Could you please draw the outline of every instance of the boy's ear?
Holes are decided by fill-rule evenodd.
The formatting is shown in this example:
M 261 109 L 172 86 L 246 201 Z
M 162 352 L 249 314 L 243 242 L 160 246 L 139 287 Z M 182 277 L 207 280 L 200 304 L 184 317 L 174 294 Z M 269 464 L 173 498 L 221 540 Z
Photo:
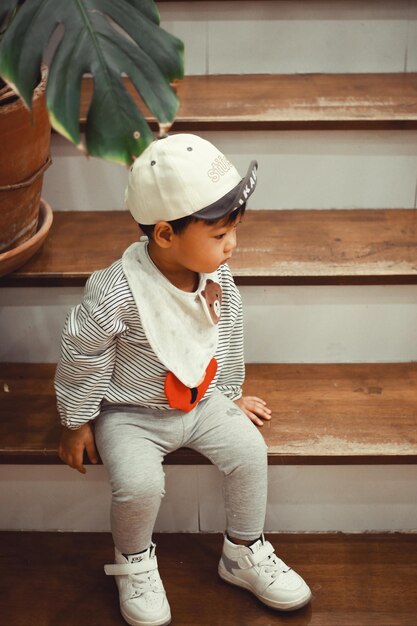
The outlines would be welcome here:
M 171 247 L 174 234 L 172 227 L 168 222 L 164 221 L 160 221 L 155 225 L 153 234 L 153 238 L 156 244 L 163 248 L 169 248 Z

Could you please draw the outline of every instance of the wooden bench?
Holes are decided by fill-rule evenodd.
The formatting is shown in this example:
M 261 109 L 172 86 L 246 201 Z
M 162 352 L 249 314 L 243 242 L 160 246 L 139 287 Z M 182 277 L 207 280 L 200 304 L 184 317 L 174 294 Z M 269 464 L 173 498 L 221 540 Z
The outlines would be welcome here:
M 417 462 L 417 366 L 413 363 L 378 364 L 252 364 L 247 366 L 245 394 L 262 396 L 273 411 L 273 420 L 265 423 L 261 430 L 269 449 L 268 456 L 270 464 L 408 464 Z M 55 403 L 53 384 L 54 364 L 0 364 L 0 463 L 23 464 L 49 464 L 60 463 L 57 452 L 60 430 Z M 208 459 L 184 447 L 167 457 L 166 462 L 172 464 L 208 464 Z
M 256 74 L 187 76 L 178 83 L 177 90 L 180 101 L 180 107 L 172 131 L 193 132 L 207 130 L 242 130 L 377 129 L 404 129 L 417 128 L 417 73 L 362 73 L 358 74 Z M 84 79 L 82 93 L 80 115 L 81 129 L 85 128 L 87 107 L 92 95 L 93 84 L 92 79 Z M 156 130 L 154 119 L 146 110 L 127 79 L 125 85 Z
M 415 209 L 401 209 L 375 210 L 281 210 L 277 211 L 257 210 L 248 211 L 239 229 L 238 248 L 230 263 L 236 282 L 241 285 L 413 284 L 417 283 L 417 222 Z M 138 239 L 138 227 L 126 211 L 67 211 L 54 213 L 54 222 L 44 246 L 29 262 L 12 274 L 2 278 L 0 286 L 60 286 L 83 285 L 92 271 L 108 265 L 119 257 L 130 243 Z
M 155 536 L 159 567 L 173 615 L 173 626 L 283 626 L 289 624 L 296 626 L 415 626 L 417 611 L 417 535 L 385 534 L 339 534 L 285 534 L 268 536 L 283 559 L 304 577 L 311 587 L 313 596 L 311 604 L 291 614 L 277 612 L 262 605 L 249 592 L 226 584 L 216 574 L 222 544 L 222 536 L 218 534 L 160 534 Z M 112 538 L 108 533 L 66 533 L 0 532 L 0 577 L 2 581 L 2 599 L 1 624 L 5 626 L 122 626 L 124 622 L 119 613 L 117 592 L 113 578 L 104 576 L 103 565 L 113 560 Z

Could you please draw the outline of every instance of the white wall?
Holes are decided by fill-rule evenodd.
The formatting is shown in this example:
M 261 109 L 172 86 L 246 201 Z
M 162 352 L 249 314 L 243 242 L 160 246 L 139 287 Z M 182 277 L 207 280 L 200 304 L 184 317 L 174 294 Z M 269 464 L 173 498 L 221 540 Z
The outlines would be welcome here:
M 417 183 L 417 131 L 285 131 L 259 131 L 237 132 L 203 132 L 199 134 L 219 147 L 232 161 L 243 175 L 252 159 L 259 161 L 259 183 L 249 206 L 254 209 L 320 209 L 415 208 Z M 52 145 L 53 166 L 46 172 L 43 194 L 54 210 L 113 210 L 123 208 L 123 195 L 127 178 L 127 170 L 120 165 L 104 162 L 94 158 L 87 159 L 63 138 L 54 135 Z
M 242 287 L 245 328 L 245 352 L 247 362 L 313 362 L 321 363 L 354 362 L 396 362 L 417 360 L 417 287 L 405 286 L 298 286 Z M 82 288 L 11 288 L 0 291 L 0 326 L 0 361 L 56 362 L 59 357 L 61 331 L 69 309 L 82 299 Z
M 417 466 L 297 466 L 269 467 L 269 495 L 265 530 L 277 532 L 294 531 L 344 531 L 349 532 L 373 530 L 417 530 Z M 109 530 L 110 493 L 104 467 L 88 467 L 87 474 L 83 476 L 64 466 L 1 466 L 0 471 L 0 529 L 103 531 Z M 161 507 L 155 530 L 175 532 L 223 532 L 225 528 L 225 515 L 221 493 L 222 477 L 218 470 L 211 466 L 166 466 L 166 494 Z
M 274 0 L 250 2 L 190 2 L 160 3 L 161 25 L 185 42 L 185 69 L 187 74 L 270 73 L 308 73 L 315 72 L 336 73 L 417 71 L 417 9 L 413 0 L 350 0 L 346 1 Z

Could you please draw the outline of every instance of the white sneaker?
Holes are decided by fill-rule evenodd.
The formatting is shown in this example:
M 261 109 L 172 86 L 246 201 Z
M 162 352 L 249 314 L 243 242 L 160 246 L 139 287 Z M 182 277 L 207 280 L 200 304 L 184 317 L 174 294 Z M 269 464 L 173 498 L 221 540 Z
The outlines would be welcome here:
M 116 576 L 116 582 L 119 592 L 120 607 L 121 613 L 127 623 L 133 626 L 165 626 L 171 622 L 171 614 L 164 588 L 158 570 L 157 560 L 155 554 L 155 545 L 153 542 L 149 549 L 142 553 L 135 555 L 128 555 L 127 558 L 115 548 L 115 564 L 104 565 L 105 574 Z
M 275 555 L 273 546 L 263 537 L 250 546 L 238 545 L 231 542 L 225 537 L 222 555 L 218 568 L 218 573 L 222 579 L 232 584 L 250 590 L 260 601 L 273 608 L 283 610 L 292 610 L 300 608 L 309 602 L 311 597 L 311 591 L 302 578 Z

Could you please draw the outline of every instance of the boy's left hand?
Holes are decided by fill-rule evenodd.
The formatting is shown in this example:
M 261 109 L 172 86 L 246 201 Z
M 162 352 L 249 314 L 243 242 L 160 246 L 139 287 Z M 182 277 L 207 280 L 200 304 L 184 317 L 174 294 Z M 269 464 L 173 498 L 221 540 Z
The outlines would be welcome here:
M 258 397 L 250 396 L 244 396 L 234 402 L 239 406 L 239 407 L 249 418 L 252 422 L 258 426 L 263 426 L 263 420 L 271 420 L 271 410 L 266 406 L 266 402 Z

